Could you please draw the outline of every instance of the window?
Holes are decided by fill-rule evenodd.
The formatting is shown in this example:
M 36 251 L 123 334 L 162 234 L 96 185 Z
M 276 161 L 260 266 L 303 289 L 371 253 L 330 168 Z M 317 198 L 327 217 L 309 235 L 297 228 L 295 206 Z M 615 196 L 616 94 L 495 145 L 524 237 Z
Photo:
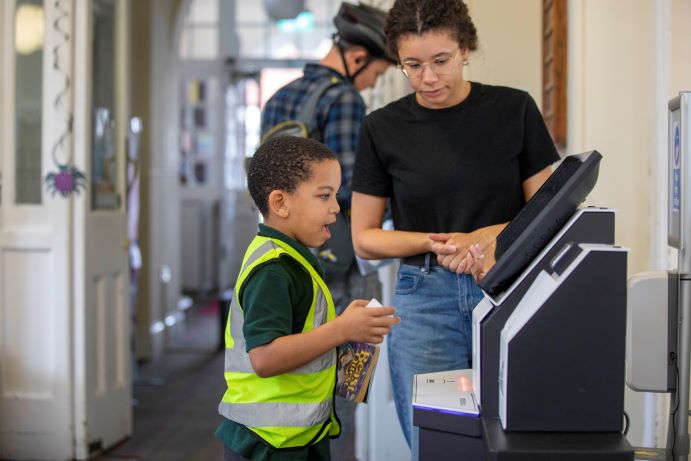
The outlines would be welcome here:
M 42 0 L 17 0 L 15 14 L 14 46 L 15 50 L 15 143 L 15 195 L 17 204 L 40 204 L 42 200 L 41 185 L 42 163 L 42 95 L 43 55 L 45 20 L 43 4 Z
M 218 0 L 193 0 L 190 5 L 190 9 L 185 19 L 180 41 L 180 57 L 183 59 L 214 59 L 218 57 L 219 53 L 219 7 Z
M 93 8 L 92 98 L 92 209 L 115 209 L 120 206 L 118 173 L 117 150 L 118 146 L 116 122 L 117 118 L 115 101 L 116 95 L 116 48 L 115 23 L 116 9 L 115 0 L 94 0 L 92 4 Z

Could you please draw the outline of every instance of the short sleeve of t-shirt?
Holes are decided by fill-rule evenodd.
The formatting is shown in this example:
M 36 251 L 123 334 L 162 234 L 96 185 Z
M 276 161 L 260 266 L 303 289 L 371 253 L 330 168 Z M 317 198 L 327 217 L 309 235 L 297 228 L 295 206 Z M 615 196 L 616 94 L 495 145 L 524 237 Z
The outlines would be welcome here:
M 244 317 L 243 333 L 245 338 L 247 352 L 255 347 L 267 344 L 279 337 L 301 332 L 310 308 L 312 298 L 311 279 L 309 274 L 302 268 L 298 262 L 287 256 L 283 256 L 257 269 L 245 282 L 240 294 Z
M 290 296 L 289 280 L 278 264 L 270 264 L 257 270 L 246 283 L 241 293 L 244 318 L 243 333 L 245 337 L 247 352 L 255 347 L 269 343 L 279 337 L 291 334 L 292 318 L 292 311 L 289 300 Z
M 521 182 L 536 174 L 545 168 L 551 162 L 555 162 L 559 158 L 556 154 L 553 142 L 544 122 L 541 114 L 533 98 L 527 95 L 526 100 L 524 116 L 524 140 L 523 155 L 520 156 L 520 170 Z
M 371 195 L 383 197 L 389 197 L 392 195 L 391 182 L 391 177 L 387 172 L 379 157 L 376 153 L 376 149 L 371 131 L 371 118 L 366 118 L 361 129 L 358 146 L 358 151 L 357 161 L 355 165 L 355 175 L 357 182 L 357 191 Z

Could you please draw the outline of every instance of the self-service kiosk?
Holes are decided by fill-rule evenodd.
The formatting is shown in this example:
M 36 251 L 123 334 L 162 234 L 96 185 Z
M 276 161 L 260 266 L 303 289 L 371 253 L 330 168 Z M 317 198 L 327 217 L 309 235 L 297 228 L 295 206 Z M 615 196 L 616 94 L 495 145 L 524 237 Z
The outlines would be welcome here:
M 473 369 L 416 375 L 413 390 L 414 424 L 419 427 L 419 460 L 604 460 L 633 460 L 633 450 L 622 432 L 624 425 L 624 365 L 626 329 L 626 249 L 614 245 L 614 210 L 600 208 L 577 208 L 595 184 L 601 155 L 594 151 L 566 158 L 524 208 L 497 238 L 496 264 L 480 284 L 486 296 L 473 312 Z

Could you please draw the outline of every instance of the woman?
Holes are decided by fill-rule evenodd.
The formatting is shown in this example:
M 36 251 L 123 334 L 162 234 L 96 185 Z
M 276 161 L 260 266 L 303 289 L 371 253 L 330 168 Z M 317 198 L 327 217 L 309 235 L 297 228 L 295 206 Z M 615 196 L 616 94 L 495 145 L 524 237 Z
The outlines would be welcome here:
M 354 245 L 358 256 L 368 259 L 402 258 L 393 302 L 403 322 L 390 334 L 388 351 L 397 412 L 404 434 L 416 457 L 417 434 L 413 433 L 411 399 L 413 374 L 471 367 L 471 311 L 483 296 L 471 273 L 480 278 L 493 258 L 493 251 L 489 250 L 497 235 L 551 174 L 551 166 L 559 157 L 534 100 L 524 91 L 466 81 L 462 73 L 471 52 L 477 49 L 477 32 L 465 4 L 459 0 L 397 0 L 389 13 L 386 30 L 390 53 L 398 58 L 401 71 L 408 77 L 414 92 L 369 115 L 363 124 L 353 177 L 352 228 Z M 389 199 L 395 231 L 383 231 L 380 225 Z M 483 250 L 488 257 L 474 264 Z

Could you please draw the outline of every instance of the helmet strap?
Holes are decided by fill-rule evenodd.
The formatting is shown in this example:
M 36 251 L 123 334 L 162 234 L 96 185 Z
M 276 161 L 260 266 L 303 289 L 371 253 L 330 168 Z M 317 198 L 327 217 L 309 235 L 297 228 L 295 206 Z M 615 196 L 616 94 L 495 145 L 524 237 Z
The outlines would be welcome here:
M 342 43 L 340 39 L 336 36 L 336 45 L 339 51 L 339 55 L 340 55 L 345 73 L 346 78 L 352 85 L 353 81 L 353 77 L 351 77 L 348 65 L 345 56 L 345 48 Z
M 351 75 L 345 56 L 345 48 L 343 45 L 341 40 L 337 38 L 336 42 L 343 65 L 345 72 L 347 81 L 354 85 L 354 80 L 360 73 L 366 69 L 366 68 L 374 59 L 368 51 L 367 57 L 364 63 L 355 73 Z
M 374 61 L 374 57 L 373 59 L 370 55 L 368 55 L 364 63 L 350 78 L 353 83 L 355 79 L 361 72 L 365 70 L 372 61 Z

